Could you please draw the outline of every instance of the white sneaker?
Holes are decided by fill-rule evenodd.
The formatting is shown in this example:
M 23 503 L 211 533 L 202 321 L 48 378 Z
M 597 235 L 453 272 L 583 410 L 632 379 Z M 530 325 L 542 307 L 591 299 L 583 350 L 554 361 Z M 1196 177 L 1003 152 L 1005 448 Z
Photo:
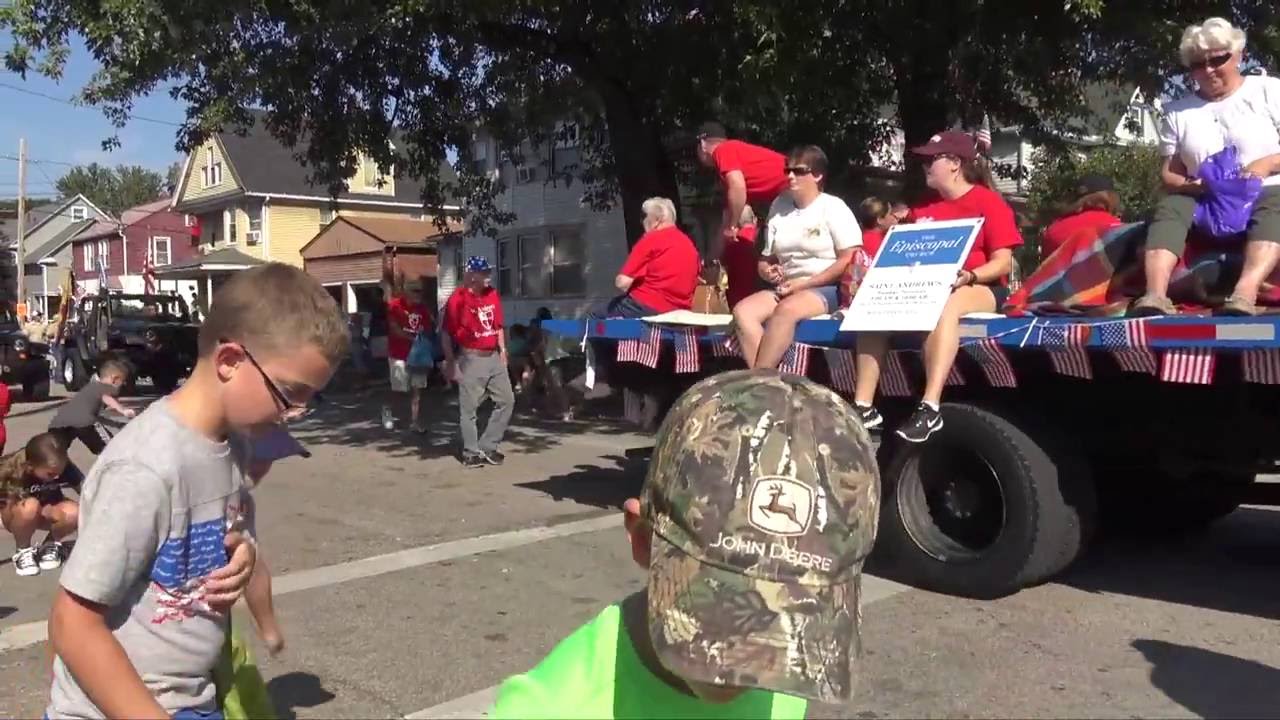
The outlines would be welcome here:
M 394 430 L 396 425 L 395 418 L 389 406 L 383 406 L 381 416 L 382 424 L 385 430 Z
M 29 547 L 18 550 L 12 557 L 12 561 L 17 575 L 24 577 L 39 575 L 40 569 L 37 560 L 35 548 Z
M 62 543 L 55 541 L 50 541 L 42 545 L 37 553 L 39 569 L 43 571 L 56 569 L 60 567 L 62 563 Z

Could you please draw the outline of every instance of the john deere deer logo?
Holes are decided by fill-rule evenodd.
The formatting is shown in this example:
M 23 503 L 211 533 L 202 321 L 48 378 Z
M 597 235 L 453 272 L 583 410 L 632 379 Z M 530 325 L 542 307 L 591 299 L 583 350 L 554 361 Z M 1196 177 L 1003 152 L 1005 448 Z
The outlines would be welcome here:
M 779 477 L 762 477 L 757 480 L 752 489 L 748 514 L 748 522 L 759 530 L 773 535 L 788 536 L 800 535 L 806 533 L 811 520 L 813 505 L 813 492 L 808 486 L 789 478 Z

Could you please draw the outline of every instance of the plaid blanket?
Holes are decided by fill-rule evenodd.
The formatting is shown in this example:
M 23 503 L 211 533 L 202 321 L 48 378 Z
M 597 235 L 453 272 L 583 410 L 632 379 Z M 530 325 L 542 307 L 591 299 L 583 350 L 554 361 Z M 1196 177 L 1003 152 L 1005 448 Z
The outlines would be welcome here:
M 1104 230 L 1083 229 L 1042 262 L 1009 299 L 1003 309 L 1008 314 L 1122 316 L 1133 299 L 1145 291 L 1143 260 L 1147 224 L 1133 223 Z M 1211 241 L 1193 234 L 1188 243 L 1188 250 L 1175 268 L 1169 285 L 1169 296 L 1184 312 L 1197 312 L 1218 304 L 1232 291 L 1242 265 L 1243 240 L 1237 237 L 1224 241 Z M 1264 284 L 1257 303 L 1264 306 L 1280 306 L 1280 272 L 1278 268 Z

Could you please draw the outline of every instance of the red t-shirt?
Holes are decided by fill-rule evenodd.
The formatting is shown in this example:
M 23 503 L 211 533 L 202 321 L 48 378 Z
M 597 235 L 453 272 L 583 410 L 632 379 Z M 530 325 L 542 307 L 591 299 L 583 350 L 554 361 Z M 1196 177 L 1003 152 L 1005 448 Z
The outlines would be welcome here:
M 722 253 L 721 262 L 727 276 L 728 286 L 726 293 L 727 303 L 731 309 L 740 301 L 755 292 L 759 286 L 758 261 L 755 244 L 757 236 L 757 225 L 750 225 L 740 228 L 734 240 L 726 244 Z
M 1105 210 L 1088 209 L 1078 213 L 1061 217 L 1049 225 L 1044 232 L 1042 238 L 1042 256 L 1046 258 L 1075 236 L 1080 231 L 1086 229 L 1092 229 L 1097 233 L 1114 226 L 1122 224 L 1121 220 Z
M 407 360 L 412 346 L 413 337 L 422 329 L 431 327 L 430 312 L 425 305 L 413 302 L 403 296 L 396 296 L 387 302 L 387 322 L 402 328 L 409 337 L 399 337 L 389 331 L 387 342 L 389 358 L 397 360 Z
M 912 217 L 918 222 L 968 219 L 982 217 L 984 221 L 970 253 L 962 268 L 970 271 L 985 264 L 996 250 L 1019 247 L 1023 242 L 1012 209 L 999 194 L 981 185 L 976 185 L 961 197 L 951 200 L 938 198 L 912 210 Z M 1002 277 L 1001 284 L 1007 280 Z
M 444 330 L 460 348 L 483 351 L 498 350 L 499 338 L 504 323 L 501 303 L 497 291 L 491 287 L 478 294 L 465 287 L 460 287 L 453 292 L 446 304 L 444 316 Z
M 730 172 L 737 170 L 744 174 L 748 203 L 753 205 L 772 202 L 789 184 L 784 170 L 786 161 L 785 156 L 770 149 L 736 140 L 724 140 L 712 151 L 711 156 L 722 179 Z
M 635 279 L 628 293 L 637 302 L 660 313 L 674 310 L 691 309 L 701 264 L 698 252 L 692 240 L 677 227 L 672 226 L 645 233 L 634 246 L 619 273 Z
M 877 228 L 863 230 L 862 237 L 862 247 L 868 258 L 873 260 L 875 257 L 885 237 L 885 232 Z

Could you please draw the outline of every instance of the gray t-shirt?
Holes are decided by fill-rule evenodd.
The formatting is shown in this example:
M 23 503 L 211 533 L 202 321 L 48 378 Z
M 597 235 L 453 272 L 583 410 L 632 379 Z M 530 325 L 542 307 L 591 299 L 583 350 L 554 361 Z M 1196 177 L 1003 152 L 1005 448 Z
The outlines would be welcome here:
M 96 423 L 103 404 L 103 396 L 115 396 L 120 392 L 118 387 L 93 379 L 59 409 L 50 423 L 49 428 L 66 428 L 89 427 Z
M 125 426 L 94 464 L 82 488 L 78 545 L 61 573 L 60 583 L 67 592 L 107 607 L 107 623 L 147 687 L 171 714 L 181 709 L 212 710 L 216 708 L 212 673 L 227 634 L 227 616 L 212 612 L 204 600 L 203 584 L 208 572 L 227 564 L 224 536 L 232 526 L 244 523 L 247 488 L 245 443 L 213 442 L 179 422 L 170 409 L 170 400 L 161 399 Z M 60 658 L 56 660 L 47 718 L 99 718 L 103 716 L 78 685 Z

